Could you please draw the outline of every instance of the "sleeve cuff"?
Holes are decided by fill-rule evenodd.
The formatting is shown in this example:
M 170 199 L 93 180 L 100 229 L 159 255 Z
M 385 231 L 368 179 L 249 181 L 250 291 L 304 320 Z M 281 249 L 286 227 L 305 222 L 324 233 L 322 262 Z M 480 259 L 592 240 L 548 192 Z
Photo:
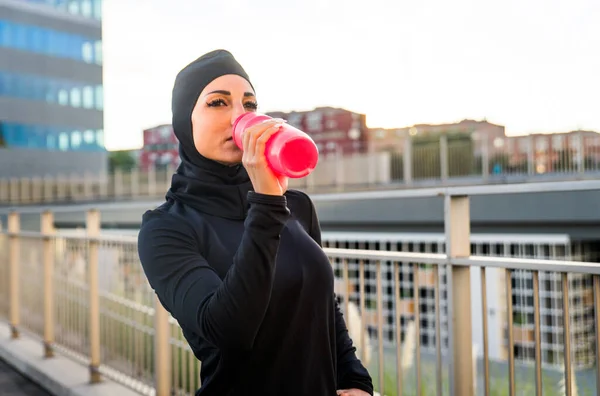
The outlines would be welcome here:
M 287 199 L 285 195 L 277 196 L 279 195 L 269 195 L 265 194 L 257 193 L 253 191 L 248 191 L 247 198 L 249 203 L 254 203 L 270 205 L 283 206 L 287 205 Z

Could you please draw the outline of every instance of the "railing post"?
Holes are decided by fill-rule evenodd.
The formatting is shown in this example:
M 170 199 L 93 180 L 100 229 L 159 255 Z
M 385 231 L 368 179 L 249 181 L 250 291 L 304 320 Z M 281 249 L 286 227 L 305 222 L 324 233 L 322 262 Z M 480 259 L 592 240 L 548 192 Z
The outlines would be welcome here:
M 74 201 L 78 200 L 79 192 L 79 179 L 77 174 L 75 173 L 71 173 L 68 178 L 68 182 L 69 184 L 68 189 L 70 197 L 71 200 Z
M 155 295 L 155 354 L 154 358 L 155 362 L 155 380 L 156 396 L 169 396 L 171 393 L 171 375 L 170 336 L 169 314 L 164 308 Z
M 412 160 L 412 152 L 413 154 L 412 145 L 412 140 L 410 136 L 407 136 L 404 141 L 403 154 L 403 175 L 404 183 L 408 185 L 412 184 L 412 177 L 413 173 L 412 168 L 413 161 Z
M 536 166 L 535 162 L 536 158 L 535 151 L 535 142 L 534 137 L 533 135 L 529 135 L 528 140 L 528 150 L 527 154 L 528 170 L 528 175 L 534 175 L 536 172 Z
M 123 194 L 123 175 L 121 169 L 117 168 L 115 168 L 113 175 L 114 190 L 113 191 L 113 198 L 117 198 L 122 196 Z
M 31 203 L 31 196 L 30 179 L 28 178 L 23 177 L 19 179 L 20 197 L 20 202 L 21 204 L 26 203 Z
M 343 149 L 338 146 L 335 153 L 336 163 L 336 178 L 335 176 L 337 189 L 339 191 L 343 191 L 345 183 L 344 176 L 345 175 L 344 168 L 345 163 L 344 162 L 345 158 L 343 154 Z
M 580 173 L 584 173 L 586 169 L 585 168 L 585 136 L 583 132 L 579 131 L 577 135 L 578 137 L 578 143 L 577 150 L 579 155 L 578 156 L 579 161 L 577 165 L 579 174 Z
M 10 197 L 9 199 L 10 203 L 15 204 L 19 204 L 20 202 L 19 179 L 13 177 L 13 178 L 10 179 Z
M 156 192 L 157 183 L 156 182 L 156 170 L 154 166 L 150 165 L 147 170 L 148 195 L 148 196 L 153 197 L 155 196 Z
M 36 176 L 31 179 L 31 189 L 32 203 L 40 203 L 42 200 L 43 181 L 40 177 Z
M 307 191 L 313 191 L 315 188 L 315 171 L 318 171 L 315 169 L 316 170 L 310 173 L 310 174 L 306 176 L 306 187 Z
M 166 184 L 164 188 L 167 189 L 170 187 L 172 179 L 172 176 L 175 171 L 175 168 L 173 164 L 169 162 L 165 168 L 166 168 Z
M 93 199 L 93 187 L 94 179 L 92 173 L 88 171 L 86 171 L 84 175 L 83 186 L 83 192 L 84 198 L 85 200 L 89 200 Z
M 441 180 L 444 182 L 448 180 L 449 176 L 449 155 L 448 138 L 446 134 L 440 135 L 440 170 Z
M 88 259 L 89 300 L 89 318 L 90 328 L 89 332 L 90 342 L 90 383 L 97 383 L 101 381 L 99 369 L 100 363 L 100 323 L 99 300 L 98 269 L 98 238 L 100 234 L 100 211 L 92 209 L 87 212 L 86 227 L 87 225 L 87 237 L 89 238 Z
M 10 202 L 10 184 L 8 179 L 0 179 L 0 203 L 7 204 Z
M 43 197 L 42 201 L 45 202 L 52 202 L 54 199 L 54 192 L 55 184 L 52 178 L 49 175 L 45 175 L 43 179 Z
M 98 174 L 98 179 L 99 199 L 103 199 L 107 198 L 109 194 L 109 190 L 108 186 L 110 182 L 110 175 L 107 173 L 102 173 L 102 172 Z
M 481 167 L 483 181 L 487 181 L 490 173 L 489 169 L 490 159 L 490 137 L 487 135 L 482 136 L 480 141 L 482 145 L 481 146 L 481 161 L 482 169 Z M 504 168 L 502 171 L 505 172 Z
M 367 153 L 367 161 L 368 173 L 367 186 L 371 186 L 377 183 L 377 178 L 379 167 L 379 159 L 376 155 L 376 153 L 372 146 L 369 146 Z
M 15 339 L 19 337 L 20 313 L 20 277 L 19 270 L 20 265 L 19 261 L 20 255 L 20 240 L 19 236 L 20 228 L 20 218 L 19 214 L 15 212 L 11 212 L 8 216 L 9 250 L 9 281 L 10 315 L 11 338 Z
M 53 213 L 49 211 L 44 211 L 41 216 L 41 232 L 43 236 L 43 256 L 44 278 L 44 358 L 50 358 L 54 356 L 53 348 L 54 340 L 54 274 L 54 256 L 53 251 L 54 241 L 53 237 L 54 233 L 54 218 Z
M 450 360 L 450 385 L 451 395 L 458 396 L 470 396 L 474 395 L 473 380 L 472 347 L 471 303 L 470 266 L 451 266 L 449 311 L 450 319 L 449 332 Z M 470 219 L 469 196 L 445 196 L 444 208 L 445 218 L 446 246 L 447 254 L 450 259 L 470 256 Z
M 62 201 L 66 200 L 67 195 L 68 179 L 63 175 L 58 175 L 55 180 L 56 180 L 57 186 L 57 201 Z
M 133 168 L 129 171 L 130 177 L 130 196 L 133 197 L 138 197 L 140 194 L 140 173 L 138 169 L 139 168 Z

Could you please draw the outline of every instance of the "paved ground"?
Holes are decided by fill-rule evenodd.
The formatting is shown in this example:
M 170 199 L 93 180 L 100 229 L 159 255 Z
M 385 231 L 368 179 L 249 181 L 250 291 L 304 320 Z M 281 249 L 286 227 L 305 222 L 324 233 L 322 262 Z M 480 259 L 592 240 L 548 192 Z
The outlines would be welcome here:
M 36 384 L 30 381 L 15 370 L 4 361 L 0 359 L 0 395 L 5 396 L 51 396 L 51 394 L 44 390 Z

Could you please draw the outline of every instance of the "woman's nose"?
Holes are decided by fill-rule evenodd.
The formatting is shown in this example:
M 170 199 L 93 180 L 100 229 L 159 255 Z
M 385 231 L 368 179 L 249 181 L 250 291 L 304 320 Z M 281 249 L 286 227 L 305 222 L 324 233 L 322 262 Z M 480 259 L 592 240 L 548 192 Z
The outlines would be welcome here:
M 247 112 L 243 104 L 237 104 L 239 105 L 235 105 L 233 110 L 232 113 L 232 117 L 231 121 L 232 125 L 239 116 Z

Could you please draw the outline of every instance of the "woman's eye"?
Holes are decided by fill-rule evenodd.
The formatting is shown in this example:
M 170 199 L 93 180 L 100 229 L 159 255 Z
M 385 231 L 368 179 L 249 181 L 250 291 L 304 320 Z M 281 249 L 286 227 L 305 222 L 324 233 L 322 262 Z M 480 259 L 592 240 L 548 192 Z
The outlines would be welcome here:
M 222 99 L 216 99 L 208 103 L 208 106 L 211 107 L 216 107 L 224 105 L 226 105 L 225 101 Z
M 245 105 L 245 107 L 253 110 L 257 110 L 258 106 L 259 105 L 255 102 L 246 102 Z

